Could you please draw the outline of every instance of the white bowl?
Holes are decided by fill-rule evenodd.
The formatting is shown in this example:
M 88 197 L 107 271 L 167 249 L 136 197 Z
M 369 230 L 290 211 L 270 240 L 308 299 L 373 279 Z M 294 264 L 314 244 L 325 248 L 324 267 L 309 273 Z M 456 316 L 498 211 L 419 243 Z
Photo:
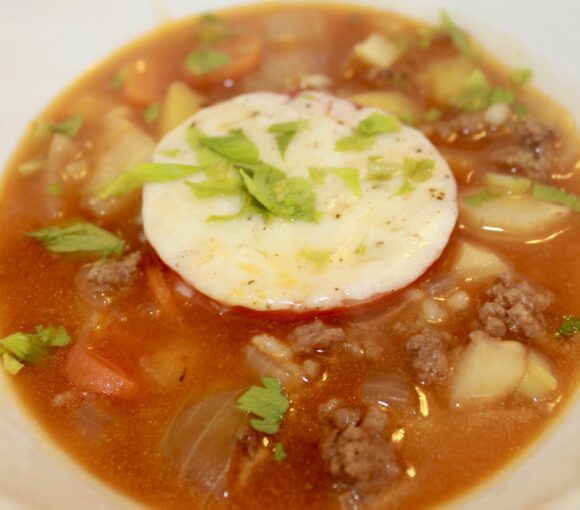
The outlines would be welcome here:
M 0 66 L 2 78 L 0 85 L 0 166 L 4 166 L 29 121 L 58 93 L 88 68 L 131 39 L 155 27 L 168 15 L 176 17 L 242 3 L 238 0 L 124 0 L 120 2 L 116 0 L 21 0 L 0 2 Z M 440 7 L 446 7 L 459 23 L 473 33 L 486 48 L 512 66 L 532 66 L 536 72 L 535 84 L 563 104 L 580 120 L 580 58 L 580 4 L 575 0 L 553 0 L 549 3 L 525 0 L 490 0 L 477 2 L 461 0 L 368 0 L 360 2 L 410 14 L 434 22 Z M 3 374 L 0 379 L 0 506 L 1 510 L 123 509 L 140 508 L 137 504 L 116 493 L 86 473 L 55 446 L 17 401 Z M 580 421 L 580 402 L 576 402 L 556 425 L 521 458 L 489 483 L 450 505 L 461 510 L 579 510 L 580 506 L 580 442 L 577 438 Z

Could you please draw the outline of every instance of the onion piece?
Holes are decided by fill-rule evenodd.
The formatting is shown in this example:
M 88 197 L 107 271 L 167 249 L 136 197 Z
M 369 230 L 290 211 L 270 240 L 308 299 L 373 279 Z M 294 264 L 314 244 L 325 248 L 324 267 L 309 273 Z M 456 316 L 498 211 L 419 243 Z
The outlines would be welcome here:
M 413 398 L 413 389 L 410 383 L 399 376 L 388 374 L 386 375 L 376 375 L 369 378 L 363 383 L 362 390 L 362 397 L 364 402 L 369 405 L 377 404 L 383 407 L 401 409 L 408 409 L 414 405 Z
M 209 491 L 211 495 L 221 495 L 225 489 L 227 477 L 239 432 L 246 419 L 245 414 L 237 411 L 236 402 L 239 392 L 220 392 L 202 400 L 188 403 L 176 415 L 167 428 L 160 446 L 160 454 L 169 460 L 176 469 L 179 482 L 195 482 Z

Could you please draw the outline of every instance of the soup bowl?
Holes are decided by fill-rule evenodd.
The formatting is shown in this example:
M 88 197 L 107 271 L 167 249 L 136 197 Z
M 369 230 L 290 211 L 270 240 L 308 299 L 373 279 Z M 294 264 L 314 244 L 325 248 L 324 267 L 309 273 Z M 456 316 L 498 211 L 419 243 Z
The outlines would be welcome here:
M 0 98 L 0 134 L 3 141 L 0 147 L 0 164 L 3 169 L 29 122 L 50 100 L 90 66 L 134 38 L 153 29 L 168 19 L 238 5 L 243 2 L 228 0 L 160 0 L 148 2 L 137 0 L 86 0 L 81 3 L 70 0 L 53 0 L 43 3 L 31 0 L 0 4 L 0 66 L 3 76 Z M 491 53 L 512 67 L 530 66 L 536 71 L 535 86 L 565 106 L 575 119 L 580 119 L 580 35 L 576 26 L 580 9 L 574 0 L 556 0 L 549 5 L 525 0 L 474 2 L 465 3 L 460 0 L 371 0 L 358 2 L 434 22 L 443 6 Z M 142 508 L 138 504 L 119 494 L 86 472 L 55 445 L 18 400 L 7 377 L 2 372 L 0 380 L 0 507 L 4 510 L 82 508 L 86 510 Z M 575 402 L 526 452 L 486 483 L 458 500 L 449 502 L 450 507 L 471 510 L 577 510 L 580 504 L 580 441 L 576 440 L 580 423 L 580 402 Z

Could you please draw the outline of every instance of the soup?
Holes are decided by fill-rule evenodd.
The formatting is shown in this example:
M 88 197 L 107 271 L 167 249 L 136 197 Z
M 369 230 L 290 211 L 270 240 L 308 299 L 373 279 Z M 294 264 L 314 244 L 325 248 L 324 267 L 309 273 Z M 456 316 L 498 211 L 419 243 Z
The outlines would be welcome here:
M 472 488 L 521 453 L 561 411 L 576 386 L 580 302 L 577 296 L 578 159 L 576 134 L 561 109 L 529 88 L 530 69 L 506 70 L 481 52 L 444 12 L 439 27 L 427 27 L 393 14 L 355 7 L 268 6 L 208 15 L 170 25 L 116 54 L 62 95 L 32 126 L 6 173 L 2 197 L 0 272 L 3 363 L 19 394 L 52 437 L 89 470 L 122 491 L 155 508 L 430 508 Z M 261 265 L 246 257 L 247 244 L 186 257 L 181 244 L 228 243 L 238 235 L 268 254 Z M 188 208 L 174 212 L 186 225 L 178 231 L 166 211 L 186 200 Z M 286 279 L 266 277 L 281 257 Z M 240 104 L 252 106 L 252 116 L 234 117 Z

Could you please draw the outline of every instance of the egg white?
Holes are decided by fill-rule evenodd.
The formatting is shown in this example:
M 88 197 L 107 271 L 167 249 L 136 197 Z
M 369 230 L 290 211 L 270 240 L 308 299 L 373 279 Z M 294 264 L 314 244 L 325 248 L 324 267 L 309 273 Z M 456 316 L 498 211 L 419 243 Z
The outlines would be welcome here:
M 183 181 L 203 181 L 203 175 L 197 175 L 178 181 L 148 185 L 144 187 L 142 212 L 146 237 L 164 262 L 200 292 L 225 304 L 259 310 L 328 310 L 352 301 L 360 301 L 397 290 L 416 280 L 440 255 L 447 244 L 457 218 L 456 183 L 447 163 L 433 146 L 418 130 L 404 126 L 396 133 L 378 135 L 370 148 L 360 152 L 337 152 L 334 145 L 338 139 L 351 135 L 358 124 L 377 109 L 359 108 L 348 101 L 320 93 L 304 93 L 294 97 L 270 93 L 252 93 L 201 110 L 165 137 L 156 148 L 153 161 L 196 164 L 196 155 L 186 142 L 186 130 L 193 123 L 208 136 L 224 136 L 234 129 L 241 129 L 258 147 L 262 161 L 281 169 L 290 177 L 308 178 L 310 167 L 347 167 L 360 169 L 362 196 L 356 196 L 339 177 L 329 174 L 322 185 L 314 184 L 320 218 L 318 222 L 275 220 L 267 223 L 258 215 L 220 223 L 206 221 L 210 215 L 235 214 L 241 205 L 239 197 L 196 198 Z M 402 162 L 404 158 L 431 159 L 436 163 L 431 179 L 417 184 L 412 193 L 398 194 L 404 178 L 398 176 L 388 180 L 372 180 L 365 177 L 370 156 L 381 156 L 388 162 Z M 292 139 L 282 159 L 273 134 L 267 130 L 273 124 L 307 119 L 310 123 Z M 331 254 L 324 263 L 312 260 L 312 252 Z

